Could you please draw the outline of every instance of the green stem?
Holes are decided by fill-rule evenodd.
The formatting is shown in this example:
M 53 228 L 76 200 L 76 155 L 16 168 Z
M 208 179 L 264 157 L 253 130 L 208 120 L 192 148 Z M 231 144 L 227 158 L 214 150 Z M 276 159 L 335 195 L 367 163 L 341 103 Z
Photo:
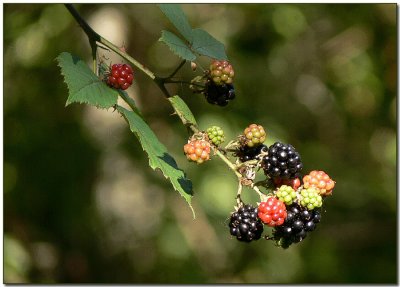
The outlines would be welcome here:
M 186 60 L 183 60 L 177 68 L 172 72 L 170 76 L 169 76 L 165 79 L 170 79 L 183 67 L 186 62 Z
M 138 61 L 130 56 L 124 52 L 120 50 L 121 49 L 106 39 L 102 37 L 90 27 L 90 25 L 83 19 L 75 8 L 70 4 L 64 4 L 68 10 L 78 23 L 84 31 L 88 38 L 90 43 L 94 43 L 98 42 L 104 45 L 116 53 L 143 72 L 147 75 L 153 80 L 157 77 L 151 71 Z
M 157 76 L 151 71 L 142 64 L 135 59 L 124 52 L 118 47 L 101 36 L 92 29 L 87 22 L 83 19 L 75 8 L 70 4 L 65 4 L 65 6 L 81 27 L 89 39 L 89 43 L 94 43 L 98 42 L 102 44 L 113 51 L 136 67 L 143 72 L 156 83 L 166 97 L 170 97 L 170 95 L 164 84 L 169 81 L 167 80 L 175 74 L 176 74 L 186 61 L 183 61 L 172 74 L 169 78 L 162 78 Z M 212 148 L 214 152 L 220 159 L 224 161 L 227 166 L 232 170 L 239 179 L 243 177 L 237 170 L 235 165 L 226 158 L 217 148 L 213 147 Z M 135 111 L 137 111 L 137 109 L 132 99 L 131 99 L 123 93 L 120 93 L 121 98 Z M 194 133 L 201 132 L 196 126 L 192 125 L 191 124 L 190 128 Z M 176 113 L 179 117 L 180 113 L 175 110 Z M 180 119 L 184 122 L 183 118 Z

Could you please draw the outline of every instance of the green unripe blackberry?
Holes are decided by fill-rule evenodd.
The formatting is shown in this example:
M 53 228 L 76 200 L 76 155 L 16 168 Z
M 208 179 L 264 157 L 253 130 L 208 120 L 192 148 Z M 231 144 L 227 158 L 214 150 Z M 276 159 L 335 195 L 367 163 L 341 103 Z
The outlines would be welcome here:
M 309 210 L 323 206 L 322 205 L 322 198 L 319 194 L 319 191 L 315 188 L 310 188 L 306 189 L 302 189 L 300 193 L 300 205 L 307 208 Z
M 225 138 L 223 130 L 220 127 L 216 126 L 212 126 L 207 129 L 207 134 L 209 139 L 213 144 L 217 146 L 224 142 Z
M 291 205 L 297 198 L 297 194 L 295 190 L 290 186 L 284 185 L 282 185 L 275 193 L 279 200 L 283 201 L 286 205 Z

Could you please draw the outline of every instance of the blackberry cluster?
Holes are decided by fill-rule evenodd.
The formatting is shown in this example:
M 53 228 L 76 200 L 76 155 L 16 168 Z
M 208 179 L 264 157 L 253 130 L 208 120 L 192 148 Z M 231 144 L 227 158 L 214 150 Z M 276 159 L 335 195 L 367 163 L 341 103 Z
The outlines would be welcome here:
M 300 173 L 303 169 L 303 165 L 299 154 L 292 145 L 288 144 L 284 144 L 280 142 L 276 142 L 268 148 L 268 155 L 263 159 L 264 171 L 267 175 L 273 178 L 291 179 L 293 178 L 300 177 Z
M 235 155 L 239 158 L 241 162 L 243 162 L 251 160 L 258 158 L 258 154 L 259 156 L 261 152 L 265 152 L 269 149 L 268 148 L 266 145 L 262 144 L 254 147 L 249 147 L 246 145 L 239 147 Z
M 241 207 L 235 212 L 231 215 L 229 225 L 230 230 L 230 234 L 237 237 L 237 240 L 247 242 L 260 239 L 261 235 L 263 231 L 263 225 L 261 221 L 258 217 L 258 208 L 254 208 L 252 205 L 246 205 Z
M 221 106 L 226 106 L 231 99 L 232 101 L 235 97 L 235 92 L 234 88 L 232 84 L 224 84 L 218 85 L 213 81 L 209 79 L 206 83 L 204 92 L 203 92 L 206 98 L 207 102 L 211 104 L 215 104 Z
M 308 210 L 295 203 L 287 207 L 287 216 L 283 224 L 274 228 L 273 239 L 277 241 L 279 245 L 283 248 L 288 248 L 291 244 L 301 242 L 307 235 L 307 233 L 313 231 L 316 227 L 317 223 L 319 223 L 321 219 L 321 214 L 318 209 Z

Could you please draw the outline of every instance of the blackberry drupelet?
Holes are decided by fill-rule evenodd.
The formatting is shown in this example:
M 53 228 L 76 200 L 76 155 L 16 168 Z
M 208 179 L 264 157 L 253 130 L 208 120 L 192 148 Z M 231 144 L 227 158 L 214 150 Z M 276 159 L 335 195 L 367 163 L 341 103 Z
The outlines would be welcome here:
M 273 235 L 273 239 L 277 241 L 279 245 L 283 248 L 288 248 L 291 244 L 301 242 L 307 235 L 307 233 L 312 231 L 316 228 L 316 224 L 320 222 L 321 218 L 321 214 L 318 209 L 308 210 L 295 203 L 287 207 L 287 216 L 283 224 L 274 228 Z
M 258 209 L 250 205 L 246 205 L 241 207 L 235 212 L 231 214 L 229 225 L 230 230 L 230 234 L 237 237 L 237 240 L 245 242 L 250 242 L 253 240 L 259 240 L 263 231 L 263 225 L 261 221 L 257 215 Z
M 276 142 L 268 148 L 268 155 L 264 157 L 263 162 L 264 173 L 273 178 L 291 179 L 293 178 L 300 177 L 300 173 L 303 167 L 299 153 L 295 149 L 292 145 L 288 144 L 284 144 L 280 142 Z

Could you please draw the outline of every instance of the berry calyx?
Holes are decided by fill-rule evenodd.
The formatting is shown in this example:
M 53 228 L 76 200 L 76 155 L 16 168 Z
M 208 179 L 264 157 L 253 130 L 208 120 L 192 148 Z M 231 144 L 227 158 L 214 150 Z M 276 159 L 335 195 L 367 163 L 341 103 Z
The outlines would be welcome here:
M 304 187 L 306 188 L 313 187 L 317 189 L 318 189 L 320 195 L 327 196 L 331 195 L 336 182 L 332 180 L 329 176 L 329 175 L 322 171 L 313 170 L 307 175 L 303 177 Z
M 133 71 L 130 65 L 126 64 L 113 64 L 111 68 L 111 70 L 106 79 L 108 85 L 117 89 L 120 89 L 125 90 L 131 86 L 134 77 L 133 76 Z
M 291 205 L 297 198 L 297 193 L 291 186 L 283 185 L 278 189 L 276 190 L 275 194 L 279 200 L 280 200 L 286 204 L 287 205 Z
M 261 221 L 257 216 L 258 209 L 253 207 L 252 205 L 246 205 L 241 207 L 235 212 L 233 212 L 230 218 L 229 226 L 231 235 L 236 236 L 237 240 L 247 242 L 260 239 L 261 235 L 263 231 L 263 225 Z
M 261 144 L 265 141 L 266 135 L 264 128 L 260 125 L 255 124 L 251 124 L 244 130 L 245 144 L 249 147 L 253 147 Z
M 322 206 L 322 198 L 319 194 L 319 191 L 315 188 L 309 188 L 307 189 L 302 189 L 300 193 L 300 205 L 307 208 L 309 210 Z
M 210 65 L 210 76 L 213 82 L 218 85 L 228 84 L 232 84 L 233 83 L 234 71 L 232 66 L 228 61 L 224 60 L 221 61 L 217 60 L 213 60 L 211 64 Z
M 224 142 L 225 138 L 223 130 L 219 127 L 217 126 L 213 126 L 207 129 L 207 134 L 209 139 L 213 144 L 217 146 Z
M 265 174 L 272 178 L 292 179 L 300 176 L 300 173 L 303 168 L 300 155 L 291 144 L 284 144 L 280 142 L 276 142 L 268 148 L 268 155 L 264 157 L 263 162 L 263 166 Z
M 301 183 L 300 179 L 299 178 L 289 179 L 277 178 L 273 178 L 273 180 L 275 187 L 281 187 L 282 185 L 286 185 L 291 187 L 295 190 L 296 190 L 300 187 Z
M 272 227 L 282 225 L 287 216 L 286 207 L 284 203 L 280 200 L 274 197 L 269 197 L 265 202 L 261 202 L 259 205 L 258 210 L 258 216 L 262 221 L 264 223 Z
M 186 156 L 189 161 L 198 162 L 196 163 L 200 164 L 210 159 L 210 151 L 211 147 L 209 142 L 205 140 L 190 140 L 192 141 L 188 141 L 188 143 L 184 145 L 184 152 Z

